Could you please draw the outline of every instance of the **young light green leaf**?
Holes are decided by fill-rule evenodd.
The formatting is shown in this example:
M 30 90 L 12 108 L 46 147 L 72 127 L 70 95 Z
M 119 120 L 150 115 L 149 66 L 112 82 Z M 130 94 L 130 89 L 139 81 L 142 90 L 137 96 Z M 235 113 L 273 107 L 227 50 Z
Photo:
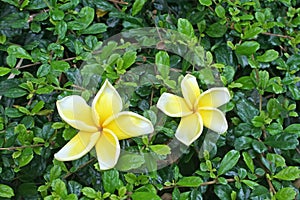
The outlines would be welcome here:
M 117 169 L 121 171 L 127 171 L 133 169 L 135 169 L 139 167 L 145 163 L 145 160 L 143 156 L 135 153 L 123 153 L 125 154 L 121 154 L 121 155 L 116 166 Z
M 221 18 L 225 18 L 225 10 L 222 5 L 217 5 L 215 9 L 215 11 L 218 17 Z
M 6 198 L 10 198 L 14 196 L 14 192 L 12 188 L 9 186 L 4 184 L 0 184 L 0 197 Z
M 254 172 L 254 165 L 253 160 L 247 152 L 244 152 L 242 153 L 243 159 L 247 166 L 253 174 Z
M 0 76 L 3 76 L 11 72 L 11 69 L 4 67 L 0 67 Z
M 197 176 L 191 176 L 187 177 L 184 177 L 179 180 L 176 184 L 177 186 L 192 187 L 199 187 L 203 182 L 201 178 Z
M 141 199 L 150 200 L 161 200 L 161 199 L 157 194 L 150 192 L 137 192 L 133 193 L 131 197 L 132 199 L 133 200 L 143 200 Z
M 221 175 L 225 173 L 234 167 L 237 163 L 240 157 L 240 156 L 239 152 L 235 150 L 232 150 L 227 153 L 226 154 L 222 160 L 220 166 L 218 170 L 218 175 Z
M 290 166 L 286 168 L 285 168 L 273 176 L 273 177 L 278 179 L 281 180 L 292 181 L 297 179 L 300 178 L 300 169 L 298 167 L 294 166 Z
M 182 33 L 186 35 L 191 38 L 194 37 L 194 30 L 192 25 L 187 19 L 179 18 L 178 21 L 177 25 L 178 29 L 178 32 Z
M 205 6 L 211 6 L 212 5 L 212 1 L 210 0 L 199 0 L 200 4 L 204 5 Z
M 271 62 L 277 59 L 279 55 L 280 54 L 276 51 L 272 49 L 271 50 L 267 50 L 263 55 L 259 56 L 257 56 L 257 61 L 262 62 Z
M 171 150 L 169 146 L 167 145 L 150 145 L 149 148 L 154 152 L 157 154 L 162 155 L 167 155 L 171 153 Z
M 295 190 L 294 189 L 290 187 L 285 187 L 287 188 L 283 188 L 281 189 L 275 194 L 276 200 L 291 200 L 295 199 L 296 194 L 297 194 Z
M 147 1 L 148 0 L 135 0 L 135 1 L 132 7 L 132 16 L 134 16 L 139 13 L 142 9 L 144 5 Z
M 168 53 L 164 51 L 158 51 L 160 52 L 156 53 L 155 58 L 155 63 L 159 72 L 164 79 L 168 79 L 169 72 L 170 68 L 170 59 Z

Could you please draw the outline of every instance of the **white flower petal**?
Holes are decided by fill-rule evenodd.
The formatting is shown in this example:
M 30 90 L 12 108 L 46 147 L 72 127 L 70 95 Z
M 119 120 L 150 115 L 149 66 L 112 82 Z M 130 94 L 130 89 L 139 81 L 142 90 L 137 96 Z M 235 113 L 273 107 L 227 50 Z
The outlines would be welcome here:
M 195 77 L 189 74 L 187 74 L 184 78 L 181 83 L 181 88 L 183 96 L 187 103 L 190 109 L 193 109 L 193 107 L 195 104 L 200 94 L 200 90 L 196 79 Z
M 211 108 L 205 107 L 204 108 L 200 108 L 198 111 L 200 114 L 202 118 L 204 126 L 218 133 L 223 133 L 227 131 L 228 127 L 227 121 L 225 115 L 219 110 L 215 108 Z
M 175 137 L 181 142 L 188 146 L 196 140 L 201 134 L 203 130 L 203 123 L 200 115 L 197 112 L 192 114 L 181 118 L 181 120 L 175 134 Z
M 96 132 L 98 129 L 93 120 L 92 115 L 91 107 L 89 106 L 81 96 L 75 95 L 71 95 L 57 101 L 56 103 L 59 115 L 61 116 L 61 118 L 73 127 L 80 130 L 90 132 Z
M 77 135 L 72 138 L 61 150 L 54 155 L 55 158 L 60 161 L 68 161 L 75 160 L 80 158 L 89 152 L 95 145 L 100 135 L 100 132 L 92 133 L 80 131 Z
M 188 106 L 184 98 L 168 93 L 163 93 L 159 99 L 157 105 L 157 107 L 167 115 L 173 117 L 180 117 L 188 115 L 192 113 L 192 111 Z
M 200 95 L 198 101 L 198 106 L 201 107 L 212 107 L 216 108 L 229 102 L 230 98 L 230 94 L 227 88 L 223 87 L 215 87 L 217 88 L 212 88 L 208 90 L 207 90 Z
M 142 116 L 132 112 L 120 112 L 120 113 L 110 120 L 105 121 L 102 127 L 110 130 L 116 135 L 119 140 L 135 137 L 146 134 L 152 133 L 154 130 L 152 123 L 146 118 Z
M 101 170 L 105 170 L 113 168 L 116 164 L 118 160 L 120 153 L 120 147 L 118 139 L 111 131 L 107 129 L 103 129 L 102 133 L 95 146 L 96 151 L 99 164 Z
M 92 106 L 93 116 L 96 124 L 102 125 L 105 120 L 112 116 L 117 114 L 118 113 L 122 110 L 122 100 L 118 93 L 108 80 L 106 80 L 99 91 L 96 95 L 93 101 Z

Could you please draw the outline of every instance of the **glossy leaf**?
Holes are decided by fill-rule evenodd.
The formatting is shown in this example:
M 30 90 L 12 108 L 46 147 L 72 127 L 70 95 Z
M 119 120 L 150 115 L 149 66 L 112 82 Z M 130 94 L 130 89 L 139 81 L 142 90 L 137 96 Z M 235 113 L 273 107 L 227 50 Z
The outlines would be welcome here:
M 240 156 L 239 152 L 235 150 L 232 150 L 227 153 L 226 154 L 222 160 L 219 167 L 218 171 L 218 175 L 221 175 L 232 169 L 237 163 L 240 157 Z

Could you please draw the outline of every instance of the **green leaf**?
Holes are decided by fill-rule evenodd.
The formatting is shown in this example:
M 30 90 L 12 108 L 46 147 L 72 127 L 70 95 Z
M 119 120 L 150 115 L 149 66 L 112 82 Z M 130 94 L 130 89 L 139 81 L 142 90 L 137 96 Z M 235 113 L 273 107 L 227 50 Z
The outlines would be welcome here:
M 292 124 L 290 125 L 286 128 L 284 130 L 285 133 L 290 133 L 297 134 L 299 138 L 300 136 L 300 124 Z
M 251 76 L 243 76 L 241 77 L 234 82 L 239 83 L 243 84 L 242 85 L 242 87 L 240 88 L 247 90 L 251 90 L 255 88 L 255 85 L 250 77 Z
M 226 12 L 224 8 L 220 5 L 217 5 L 215 9 L 215 11 L 218 17 L 221 18 L 225 18 L 225 12 Z
M 139 13 L 142 9 L 144 5 L 147 1 L 148 0 L 135 0 L 135 1 L 132 7 L 132 16 L 134 16 Z
M 123 67 L 121 68 L 125 69 L 129 68 L 132 64 L 134 64 L 135 61 L 137 57 L 137 52 L 131 51 L 126 51 L 123 56 L 122 58 L 124 62 L 123 65 Z
M 262 62 L 271 62 L 277 59 L 279 55 L 280 54 L 276 51 L 272 49 L 271 50 L 267 50 L 263 55 L 259 56 L 257 56 L 257 61 Z
M 10 198 L 14 196 L 14 192 L 12 188 L 9 186 L 4 184 L 0 184 L 0 197 L 6 198 Z
M 201 178 L 196 176 L 191 176 L 187 177 L 184 177 L 179 180 L 176 184 L 177 186 L 192 187 L 199 187 L 203 182 Z
M 94 24 L 93 24 L 86 29 L 85 29 L 80 33 L 83 34 L 96 34 L 103 33 L 107 31 L 107 26 L 103 23 L 96 23 Z
M 291 200 L 295 199 L 297 193 L 296 192 L 293 188 L 289 187 L 285 187 L 287 188 L 283 188 L 281 189 L 275 194 L 276 200 Z
M 260 44 L 258 42 L 252 41 L 245 41 L 247 42 L 243 42 L 241 45 L 237 45 L 236 48 L 236 53 L 242 55 L 246 55 L 248 56 L 253 54 L 260 48 Z
M 28 60 L 32 60 L 32 58 L 28 52 L 20 46 L 14 45 L 12 45 L 7 48 L 7 52 L 11 55 L 12 55 L 17 58 L 28 59 Z
M 53 9 L 51 9 L 49 13 L 52 20 L 58 21 L 63 20 L 64 16 L 65 16 L 63 11 L 57 8 Z
M 226 154 L 222 160 L 219 167 L 218 172 L 218 176 L 223 174 L 225 173 L 234 167 L 237 163 L 240 157 L 240 156 L 239 152 L 235 150 L 232 150 L 227 153 Z
M 4 67 L 0 67 L 0 76 L 3 76 L 11 72 L 11 69 Z
M 269 100 L 267 104 L 267 110 L 270 118 L 275 119 L 277 119 L 279 116 L 281 112 L 281 106 L 278 100 L 274 98 L 273 98 Z
M 300 178 L 300 169 L 298 167 L 294 166 L 290 166 L 288 167 L 287 167 L 282 170 L 273 176 L 273 178 L 276 178 L 280 180 L 292 181 L 297 179 Z
M 68 23 L 68 27 L 72 30 L 83 30 L 87 28 L 93 21 L 94 17 L 94 9 L 90 7 L 83 7 L 79 13 L 78 16 L 78 18 L 73 21 L 69 22 Z
M 285 133 L 281 134 L 270 136 L 264 141 L 265 144 L 275 148 L 279 148 L 283 150 L 295 149 L 299 143 L 297 135 L 292 133 Z
M 212 5 L 212 1 L 210 0 L 199 0 L 200 4 L 204 5 L 205 6 L 211 6 Z
M 106 171 L 104 171 L 102 176 L 103 184 L 105 191 L 112 193 L 118 188 L 120 184 L 119 173 L 117 170 L 113 169 Z
M 164 79 L 168 79 L 169 72 L 170 68 L 170 59 L 168 53 L 164 51 L 158 51 L 160 52 L 156 53 L 155 58 L 155 63 L 159 72 Z
M 68 63 L 64 61 L 52 61 L 51 64 L 52 69 L 56 70 L 60 72 L 66 72 L 70 67 L 69 63 Z
M 179 18 L 178 21 L 177 25 L 178 29 L 177 27 L 178 32 L 183 33 L 183 34 L 188 36 L 190 38 L 194 37 L 194 30 L 192 25 L 187 19 Z
M 143 200 L 141 199 L 150 200 L 161 200 L 161 198 L 157 195 L 155 193 L 149 192 L 136 192 L 131 195 L 132 200 Z
M 241 180 L 241 182 L 245 184 L 251 188 L 252 189 L 256 186 L 260 185 L 259 184 L 253 181 L 249 180 Z
M 62 180 L 58 179 L 55 179 L 51 184 L 52 189 L 56 192 L 56 194 L 60 196 L 62 198 L 60 199 L 65 199 L 65 198 L 67 195 L 67 189 L 65 184 Z
M 50 182 L 51 182 L 60 177 L 61 173 L 61 167 L 57 165 L 55 165 L 51 168 L 50 173 Z
M 149 148 L 154 152 L 157 154 L 162 155 L 167 155 L 171 153 L 171 150 L 169 146 L 167 145 L 150 145 Z
M 25 148 L 22 152 L 20 156 L 17 158 L 18 166 L 21 167 L 25 166 L 26 165 L 32 160 L 34 156 L 33 155 L 33 149 L 31 148 Z
M 34 114 L 38 113 L 44 106 L 45 103 L 42 101 L 40 101 L 36 104 L 35 105 L 32 110 L 31 113 Z
M 145 160 L 143 156 L 136 153 L 131 153 L 127 152 L 129 153 L 124 153 L 120 155 L 120 157 L 116 166 L 117 169 L 121 171 L 127 171 L 133 169 L 135 169 L 141 166 L 145 163 Z
M 278 167 L 285 167 L 286 165 L 284 157 L 280 156 L 282 155 L 272 153 L 268 153 L 266 156 L 267 160 L 273 163 L 275 163 L 275 166 Z
M 225 34 L 227 30 L 227 26 L 224 24 L 222 24 L 218 22 L 211 24 L 206 30 L 207 35 L 213 38 L 217 38 L 221 37 Z
M 244 152 L 242 154 L 244 162 L 245 162 L 247 166 L 250 170 L 253 174 L 254 172 L 254 165 L 253 160 L 249 154 L 250 153 Z
M 89 187 L 83 187 L 85 188 L 81 188 L 83 189 L 81 190 L 84 195 L 89 198 L 93 199 L 97 198 L 97 193 L 93 188 Z
M 262 141 L 254 140 L 253 140 L 252 144 L 253 150 L 254 150 L 258 153 L 262 153 L 268 150 L 267 149 L 267 148 Z
M 12 89 L 7 89 L 9 90 L 5 91 L 3 95 L 6 97 L 11 98 L 18 98 L 26 95 L 27 93 L 27 91 L 20 88 L 10 88 Z
M 253 27 L 255 28 L 251 28 L 245 31 L 243 37 L 242 35 L 242 39 L 250 39 L 255 37 L 259 34 L 263 32 L 263 29 L 259 27 Z

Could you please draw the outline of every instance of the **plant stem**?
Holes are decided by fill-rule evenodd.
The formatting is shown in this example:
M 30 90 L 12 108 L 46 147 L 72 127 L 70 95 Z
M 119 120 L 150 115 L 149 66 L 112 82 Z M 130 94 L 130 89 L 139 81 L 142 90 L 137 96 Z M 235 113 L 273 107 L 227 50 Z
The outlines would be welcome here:
M 0 151 L 2 151 L 6 150 L 11 151 L 19 149 L 32 148 L 37 147 L 41 147 L 45 145 L 43 144 L 36 144 L 34 145 L 30 145 L 15 147 L 6 147 L 0 148 Z

